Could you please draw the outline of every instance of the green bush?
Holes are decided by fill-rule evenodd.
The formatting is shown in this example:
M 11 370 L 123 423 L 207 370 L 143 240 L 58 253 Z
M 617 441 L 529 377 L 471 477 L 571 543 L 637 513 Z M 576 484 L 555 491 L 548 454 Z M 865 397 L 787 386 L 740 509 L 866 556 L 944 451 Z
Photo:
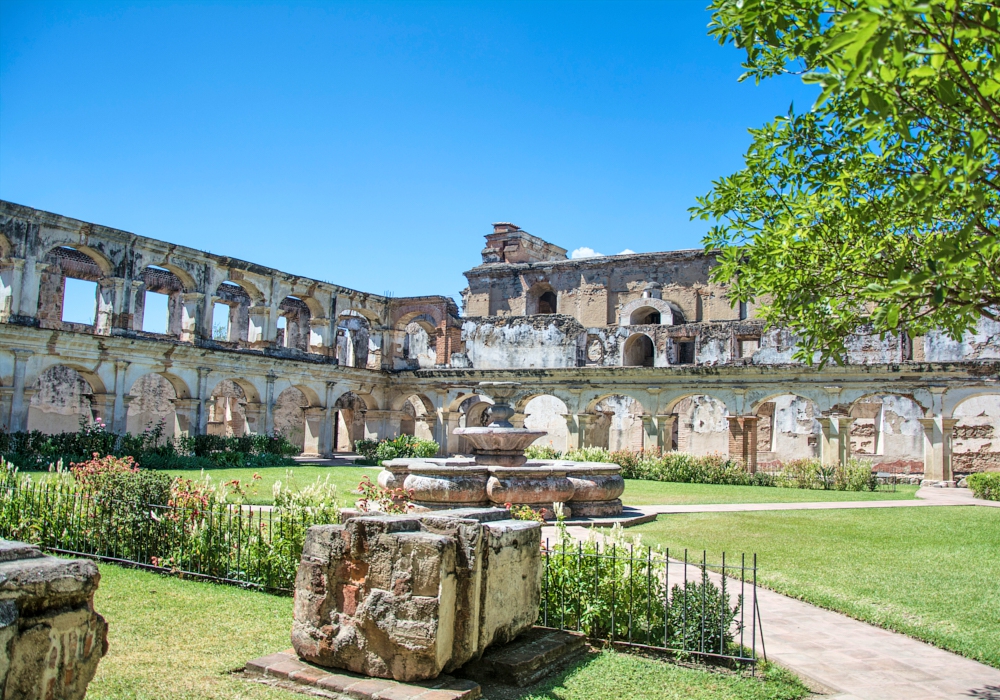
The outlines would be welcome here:
M 730 596 L 709 580 L 705 569 L 684 584 L 674 584 L 669 593 L 665 588 L 667 558 L 664 552 L 644 546 L 637 538 L 627 538 L 618 524 L 600 540 L 593 538 L 581 543 L 573 540 L 566 532 L 564 523 L 559 520 L 559 541 L 545 555 L 542 598 L 539 624 L 580 630 L 589 636 L 601 639 L 624 640 L 667 647 L 681 652 L 730 653 L 735 652 L 734 635 L 740 633 L 736 619 L 743 599 L 738 595 L 732 607 Z
M 84 425 L 75 433 L 44 434 L 39 431 L 0 433 L 0 456 L 23 470 L 46 470 L 48 465 L 61 460 L 66 464 L 86 461 L 95 453 L 107 456 L 132 457 L 140 467 L 152 469 L 178 469 L 251 468 L 267 466 L 291 466 L 296 463 L 288 457 L 299 452 L 283 435 L 262 435 L 250 434 L 239 437 L 225 437 L 212 435 L 184 436 L 171 440 L 163 436 L 164 423 L 149 428 L 138 435 L 113 433 L 99 420 L 92 425 Z
M 434 441 L 421 439 L 411 435 L 404 434 L 395 438 L 378 441 L 367 439 L 355 441 L 355 451 L 363 457 L 360 463 L 376 466 L 386 461 L 398 458 L 427 458 L 435 456 L 439 450 L 439 445 Z
M 972 474 L 967 477 L 967 483 L 976 498 L 988 500 L 1000 501 L 1000 472 L 981 472 Z
M 539 460 L 556 460 L 562 458 L 562 452 L 557 450 L 550 446 L 530 445 L 525 451 L 525 455 L 528 459 Z

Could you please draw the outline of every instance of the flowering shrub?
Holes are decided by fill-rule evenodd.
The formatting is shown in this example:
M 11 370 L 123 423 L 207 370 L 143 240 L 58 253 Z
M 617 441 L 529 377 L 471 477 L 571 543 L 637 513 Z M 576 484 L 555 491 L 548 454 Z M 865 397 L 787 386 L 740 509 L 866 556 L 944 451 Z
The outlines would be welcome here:
M 414 506 L 410 503 L 413 495 L 413 489 L 408 490 L 401 487 L 390 489 L 373 482 L 366 474 L 359 484 L 358 490 L 362 496 L 356 504 L 362 512 L 377 512 L 389 514 L 404 514 L 410 511 Z
M 560 459 L 563 453 L 550 446 L 530 445 L 525 451 L 525 455 L 528 459 L 545 460 L 553 460 Z

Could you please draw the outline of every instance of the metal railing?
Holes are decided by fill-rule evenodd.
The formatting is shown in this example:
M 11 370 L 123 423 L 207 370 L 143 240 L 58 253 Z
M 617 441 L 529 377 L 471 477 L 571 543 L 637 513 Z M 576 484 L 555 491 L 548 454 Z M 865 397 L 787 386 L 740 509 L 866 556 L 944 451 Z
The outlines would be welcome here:
M 735 561 L 723 554 L 720 562 L 710 562 L 704 550 L 699 559 L 691 561 L 688 550 L 677 551 L 672 559 L 670 550 L 659 550 L 642 546 L 563 541 L 553 545 L 546 539 L 543 549 L 544 570 L 539 625 L 583 633 L 590 638 L 618 645 L 665 651 L 677 657 L 754 667 L 764 649 L 758 602 L 756 555 L 741 554 Z
M 306 528 L 319 523 L 306 511 L 295 514 L 269 507 L 222 504 L 186 508 L 112 500 L 67 484 L 34 483 L 20 478 L 0 478 L 0 537 L 34 543 L 51 552 L 62 553 L 285 594 L 291 594 Z

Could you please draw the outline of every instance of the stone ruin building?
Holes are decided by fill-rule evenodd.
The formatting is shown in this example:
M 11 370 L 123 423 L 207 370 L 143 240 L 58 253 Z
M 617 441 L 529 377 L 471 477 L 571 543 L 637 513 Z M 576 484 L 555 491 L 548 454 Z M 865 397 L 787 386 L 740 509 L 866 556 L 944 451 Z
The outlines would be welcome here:
M 311 457 L 353 450 L 354 440 L 409 434 L 435 439 L 445 454 L 468 454 L 469 446 L 455 428 L 484 425 L 490 400 L 474 389 L 482 381 L 519 381 L 525 389 L 516 399 L 514 425 L 549 431 L 540 442 L 561 450 L 586 446 L 730 454 L 751 466 L 813 456 L 831 464 L 855 455 L 941 481 L 976 470 L 1000 470 L 1000 324 L 982 322 L 976 332 L 958 340 L 939 333 L 913 337 L 852 336 L 847 365 L 814 369 L 792 360 L 796 339 L 784 329 L 764 329 L 752 305 L 731 303 L 723 286 L 708 281 L 714 256 L 695 250 L 568 259 L 565 250 L 508 223 L 493 224 L 479 265 L 468 271 L 462 313 L 448 296 L 385 297 L 0 201 L 0 421 L 4 430 L 67 431 L 99 418 L 115 430 L 137 432 L 163 421 L 166 435 L 281 431 Z M 81 295 L 94 311 L 87 324 L 64 319 L 64 303 L 70 294 Z

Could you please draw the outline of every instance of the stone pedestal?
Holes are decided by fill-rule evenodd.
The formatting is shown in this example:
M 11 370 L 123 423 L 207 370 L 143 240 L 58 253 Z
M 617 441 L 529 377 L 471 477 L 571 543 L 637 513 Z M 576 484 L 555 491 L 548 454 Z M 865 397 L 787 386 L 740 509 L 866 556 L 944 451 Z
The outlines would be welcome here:
M 100 660 L 107 651 L 107 625 L 103 617 L 94 611 L 93 599 L 100 577 L 97 567 L 90 561 L 60 559 L 44 555 L 35 546 L 0 539 L 0 698 L 82 700 Z
M 489 645 L 506 643 L 533 625 L 538 613 L 541 591 L 540 524 L 509 519 L 502 509 L 463 509 L 410 516 L 360 516 L 342 525 L 314 526 L 308 530 L 296 582 L 292 643 L 299 657 L 314 664 L 400 681 L 413 681 L 434 678 L 480 656 Z

